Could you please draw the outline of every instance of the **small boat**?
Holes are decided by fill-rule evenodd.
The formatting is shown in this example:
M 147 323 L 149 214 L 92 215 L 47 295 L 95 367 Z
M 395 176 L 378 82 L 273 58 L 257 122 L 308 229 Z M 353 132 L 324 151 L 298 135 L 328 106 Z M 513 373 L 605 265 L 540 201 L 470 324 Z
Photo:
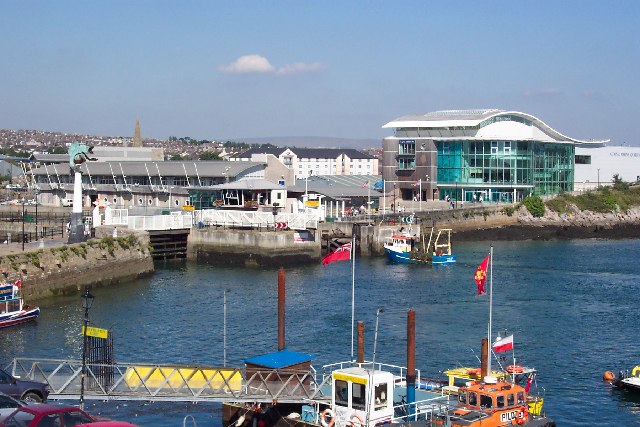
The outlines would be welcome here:
M 625 390 L 635 392 L 640 392 L 640 365 L 636 365 L 632 370 L 631 374 L 629 376 L 628 371 L 624 372 L 620 371 L 618 375 L 611 383 L 614 387 Z
M 557 424 L 541 412 L 541 408 L 537 413 L 531 410 L 531 400 L 529 396 L 528 389 L 503 379 L 488 376 L 482 381 L 470 381 L 464 386 L 459 388 L 457 406 L 438 416 L 438 425 L 454 427 L 493 427 L 509 425 L 520 425 L 530 427 L 552 427 Z
M 23 280 L 19 279 L 12 283 L 0 284 L 0 328 L 12 326 L 17 324 L 36 319 L 40 313 L 39 307 L 33 307 L 28 305 L 24 305 L 22 296 L 20 292 Z
M 434 238 L 435 229 L 432 229 L 427 244 L 425 245 L 425 235 L 420 239 L 416 236 L 411 234 L 411 230 L 400 234 L 393 234 L 384 244 L 384 252 L 391 261 L 401 263 L 444 265 L 452 264 L 456 263 L 456 256 L 452 253 L 451 240 L 451 229 L 443 229 L 439 230 Z M 423 244 L 422 249 L 418 246 L 421 239 Z

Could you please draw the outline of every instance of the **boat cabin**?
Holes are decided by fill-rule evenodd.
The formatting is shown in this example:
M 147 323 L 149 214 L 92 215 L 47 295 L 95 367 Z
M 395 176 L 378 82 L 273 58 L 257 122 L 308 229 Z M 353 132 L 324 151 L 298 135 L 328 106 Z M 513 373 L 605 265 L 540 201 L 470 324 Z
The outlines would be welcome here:
M 388 242 L 387 241 L 387 246 L 393 247 L 403 252 L 411 252 L 415 247 L 416 241 L 414 237 L 406 235 L 392 235 Z
M 393 373 L 357 367 L 336 370 L 332 374 L 332 405 L 333 413 L 336 419 L 336 425 L 356 425 L 360 427 L 371 426 L 391 422 L 394 414 L 393 405 L 393 396 L 394 378 Z
M 467 386 L 459 388 L 457 408 L 450 414 L 452 425 L 474 425 L 475 422 L 479 422 L 483 425 L 501 425 L 527 422 L 529 415 L 527 401 L 527 394 L 523 387 L 504 381 L 497 381 L 493 383 L 487 383 L 479 381 L 472 381 Z
M 22 301 L 19 297 L 19 288 L 12 284 L 2 284 L 0 287 L 0 314 L 19 311 L 22 310 Z

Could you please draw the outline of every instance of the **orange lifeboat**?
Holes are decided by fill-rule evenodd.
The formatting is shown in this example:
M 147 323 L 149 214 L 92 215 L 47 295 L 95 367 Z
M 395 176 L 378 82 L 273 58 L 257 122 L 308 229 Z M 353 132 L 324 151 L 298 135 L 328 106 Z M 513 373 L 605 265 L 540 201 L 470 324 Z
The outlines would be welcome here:
M 512 425 L 553 426 L 554 422 L 543 414 L 537 415 L 529 413 L 528 398 L 528 392 L 522 386 L 505 381 L 496 379 L 492 382 L 474 381 L 464 387 L 460 387 L 458 391 L 458 401 L 456 406 L 438 420 L 438 424 L 444 426 L 448 420 L 451 427 L 495 427 Z

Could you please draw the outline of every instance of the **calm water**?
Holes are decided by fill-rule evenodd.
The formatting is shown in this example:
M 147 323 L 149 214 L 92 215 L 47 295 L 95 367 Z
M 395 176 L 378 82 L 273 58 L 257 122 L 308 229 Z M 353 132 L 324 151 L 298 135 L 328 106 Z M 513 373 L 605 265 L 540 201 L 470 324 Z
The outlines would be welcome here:
M 640 401 L 603 385 L 601 373 L 640 364 L 638 341 L 640 318 L 636 297 L 640 292 L 640 240 L 579 240 L 559 242 L 498 242 L 494 249 L 493 332 L 507 329 L 515 335 L 516 355 L 522 363 L 538 368 L 538 383 L 546 388 L 545 410 L 562 426 L 581 425 L 640 426 Z M 239 367 L 245 358 L 277 350 L 277 270 L 250 270 L 210 267 L 191 264 L 161 266 L 153 277 L 111 289 L 96 289 L 91 318 L 95 325 L 115 332 L 117 361 L 212 365 L 223 364 L 223 291 L 227 288 L 227 363 Z M 385 307 L 380 317 L 376 361 L 405 365 L 406 313 L 410 307 L 416 311 L 417 367 L 430 376 L 456 365 L 476 365 L 488 319 L 488 296 L 477 297 L 473 273 L 488 251 L 488 244 L 462 243 L 456 246 L 459 264 L 443 268 L 390 264 L 383 258 L 365 258 L 356 260 L 356 319 L 365 321 L 366 353 L 369 360 L 372 355 L 376 308 Z M 320 264 L 287 269 L 286 336 L 288 349 L 316 354 L 315 366 L 349 359 L 351 350 L 351 265 L 340 261 L 323 268 Z M 80 324 L 82 315 L 80 296 L 44 302 L 39 322 L 0 332 L 0 366 L 7 366 L 14 357 L 81 358 Z M 220 426 L 218 404 L 106 403 L 88 401 L 87 410 L 146 426 L 181 426 L 184 415 L 193 414 L 199 426 Z

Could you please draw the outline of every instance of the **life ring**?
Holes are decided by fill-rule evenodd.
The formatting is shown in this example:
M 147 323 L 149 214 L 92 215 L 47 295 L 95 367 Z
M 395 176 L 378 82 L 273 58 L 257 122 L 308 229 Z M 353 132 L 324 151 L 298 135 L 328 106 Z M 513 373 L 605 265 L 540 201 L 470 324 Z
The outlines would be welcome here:
M 522 366 L 518 365 L 510 365 L 506 368 L 509 373 L 513 373 L 518 374 L 523 373 L 524 370 Z
M 354 413 L 350 418 L 350 426 L 353 427 L 364 427 L 364 422 L 361 417 Z
M 520 425 L 524 424 L 525 420 L 526 421 L 525 417 L 525 413 L 523 410 L 519 410 L 517 414 L 517 423 Z
M 333 427 L 335 423 L 335 416 L 332 410 L 328 408 L 321 413 L 320 420 L 320 422 L 323 427 Z M 327 421 L 326 417 L 327 419 L 328 416 L 331 420 Z

